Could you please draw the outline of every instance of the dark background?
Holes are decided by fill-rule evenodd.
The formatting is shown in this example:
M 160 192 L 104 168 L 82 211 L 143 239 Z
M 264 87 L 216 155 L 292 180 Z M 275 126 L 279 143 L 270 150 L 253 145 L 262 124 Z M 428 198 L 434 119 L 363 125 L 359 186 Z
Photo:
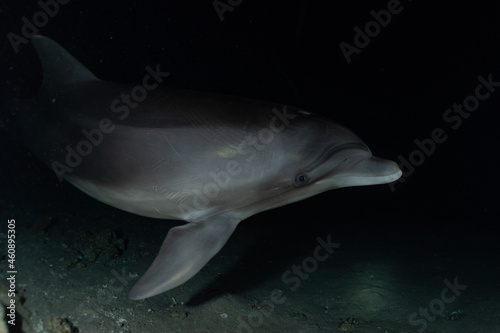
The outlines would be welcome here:
M 407 158 L 417 148 L 413 140 L 429 138 L 433 128 L 442 127 L 449 138 L 401 183 L 396 183 L 394 193 L 387 185 L 331 191 L 278 212 L 290 211 L 318 223 L 331 223 L 326 216 L 335 210 L 361 217 L 358 222 L 360 227 L 401 228 L 419 228 L 430 233 L 451 233 L 465 236 L 471 233 L 496 238 L 499 219 L 499 149 L 498 122 L 500 88 L 454 131 L 441 118 L 446 110 L 473 93 L 478 83 L 477 76 L 492 74 L 494 81 L 500 81 L 500 25 L 498 5 L 485 1 L 447 5 L 418 1 L 402 1 L 403 12 L 392 16 L 391 22 L 348 64 L 339 47 L 340 42 L 353 44 L 356 25 L 362 29 L 373 18 L 369 11 L 386 9 L 389 1 L 243 1 L 220 20 L 211 1 L 162 1 L 144 4 L 137 1 L 72 1 L 59 7 L 59 13 L 38 32 L 57 41 L 101 79 L 119 82 L 138 82 L 144 75 L 146 66 L 157 64 L 170 72 L 166 84 L 176 87 L 237 95 L 298 106 L 343 123 L 364 139 L 375 155 L 398 161 L 400 156 Z M 33 1 L 4 1 L 0 6 L 0 103 L 12 97 L 29 97 L 35 95 L 41 79 L 41 69 L 31 45 L 21 45 L 19 54 L 14 52 L 6 36 L 10 31 L 21 34 L 23 15 L 30 19 L 41 8 Z M 30 180 L 22 186 L 36 187 L 40 178 L 54 180 L 43 183 L 57 194 L 57 180 L 50 170 L 24 153 L 4 155 L 10 149 L 22 151 L 1 128 L 1 135 L 4 152 L 3 173 L 25 174 Z M 23 156 L 24 167 L 10 169 L 11 159 Z M 268 216 L 284 217 L 281 213 L 270 212 Z M 305 228 L 297 220 L 297 228 Z M 24 196 L 31 196 L 27 187 Z M 392 218 L 385 217 L 390 210 Z

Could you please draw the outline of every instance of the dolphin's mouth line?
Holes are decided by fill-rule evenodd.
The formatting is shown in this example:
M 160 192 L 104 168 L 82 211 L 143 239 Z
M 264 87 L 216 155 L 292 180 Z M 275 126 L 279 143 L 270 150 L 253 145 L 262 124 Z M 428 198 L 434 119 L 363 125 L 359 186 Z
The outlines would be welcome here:
M 359 155 L 356 155 L 346 158 L 341 162 L 333 169 L 328 174 L 337 172 L 346 168 L 347 167 L 353 167 L 358 164 L 362 161 L 366 159 L 366 157 L 364 156 Z
M 351 150 L 349 149 L 357 150 L 361 150 L 371 153 L 370 149 L 365 145 L 363 143 L 353 142 L 348 142 L 350 143 L 346 143 L 336 146 L 334 146 L 325 151 L 315 162 L 319 160 L 322 162 L 327 160 L 333 155 L 338 153 L 343 150 Z
M 339 145 L 333 146 L 326 150 L 312 163 L 302 170 L 302 172 L 309 173 L 314 169 L 314 178 L 319 180 L 339 170 L 339 168 L 343 168 L 346 164 L 348 162 L 357 156 L 361 158 L 366 158 L 372 156 L 370 149 L 362 143 L 354 142 L 350 142 Z M 335 158 L 341 161 L 332 168 L 332 164 L 327 162 L 335 155 L 339 155 Z M 366 155 L 361 153 L 366 151 Z M 349 162 L 348 165 L 352 165 Z
M 347 158 L 338 165 L 322 178 L 339 179 L 345 178 L 353 180 L 357 179 L 356 183 L 360 185 L 370 185 L 388 183 L 398 179 L 401 176 L 402 172 L 394 162 L 383 160 L 373 156 L 368 158 L 360 155 Z M 370 179 L 372 180 L 363 182 L 362 179 L 366 180 Z M 349 185 L 353 187 L 357 185 Z M 378 162 L 385 162 L 383 163 L 376 163 Z
M 341 176 L 343 175 L 336 175 L 336 173 L 345 169 L 353 166 L 359 163 L 364 159 L 367 157 L 357 155 L 359 156 L 354 155 L 354 156 L 347 157 L 345 158 L 338 164 L 332 169 L 328 170 L 325 172 L 319 177 L 318 178 L 317 182 L 320 182 L 327 178 L 343 177 Z M 354 162 L 353 159 L 357 159 Z

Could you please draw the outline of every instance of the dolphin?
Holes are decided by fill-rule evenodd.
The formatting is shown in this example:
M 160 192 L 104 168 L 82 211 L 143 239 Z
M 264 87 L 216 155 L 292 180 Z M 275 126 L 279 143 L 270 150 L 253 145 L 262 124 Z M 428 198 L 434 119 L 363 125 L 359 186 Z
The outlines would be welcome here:
M 397 163 L 373 156 L 366 144 L 350 130 L 318 115 L 294 107 L 230 96 L 164 87 L 160 83 L 169 75 L 157 66 L 147 67 L 142 83 L 134 86 L 101 81 L 61 46 L 47 37 L 35 35 L 32 42 L 41 62 L 44 75 L 38 95 L 28 100 L 10 100 L 6 106 L 10 116 L 7 126 L 13 129 L 35 156 L 49 166 L 58 176 L 97 200 L 131 213 L 153 218 L 182 220 L 188 223 L 170 229 L 153 263 L 128 294 L 128 298 L 135 300 L 151 297 L 181 285 L 196 274 L 224 245 L 239 223 L 254 214 L 305 199 L 325 191 L 344 187 L 390 183 L 402 176 Z

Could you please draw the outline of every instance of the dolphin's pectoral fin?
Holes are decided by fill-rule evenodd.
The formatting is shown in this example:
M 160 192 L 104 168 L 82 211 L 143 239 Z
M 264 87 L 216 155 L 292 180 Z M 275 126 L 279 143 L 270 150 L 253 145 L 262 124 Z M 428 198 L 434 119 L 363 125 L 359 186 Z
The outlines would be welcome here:
M 240 220 L 226 215 L 218 215 L 218 216 L 199 222 L 193 222 L 177 227 L 172 228 L 168 233 L 160 249 L 159 253 L 149 268 L 146 272 L 130 291 L 127 296 L 132 300 L 142 299 L 156 295 L 178 286 L 185 282 L 196 274 L 224 245 L 233 232 Z

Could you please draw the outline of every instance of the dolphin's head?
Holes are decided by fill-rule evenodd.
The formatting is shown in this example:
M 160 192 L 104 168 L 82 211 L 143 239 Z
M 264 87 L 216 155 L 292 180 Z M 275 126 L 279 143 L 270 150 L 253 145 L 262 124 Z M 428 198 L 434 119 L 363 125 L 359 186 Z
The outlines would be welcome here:
M 272 161 L 274 172 L 272 184 L 268 189 L 265 201 L 268 209 L 298 201 L 329 190 L 345 187 L 391 183 L 399 178 L 403 174 L 395 162 L 373 156 L 367 145 L 356 135 L 345 127 L 314 114 L 299 110 L 296 117 L 290 121 L 289 126 L 280 133 L 276 145 L 281 146 L 281 154 L 273 159 L 267 158 L 267 161 Z
M 290 171 L 294 174 L 293 185 L 298 188 L 304 187 L 321 188 L 325 190 L 329 190 L 343 187 L 367 185 L 384 184 L 397 180 L 401 175 L 401 171 L 395 162 L 381 159 L 373 156 L 367 145 L 355 134 L 343 126 L 309 113 L 300 110 L 296 125 L 296 131 L 302 134 L 294 140 L 294 123 L 290 132 L 290 141 L 296 145 L 297 149 L 293 150 L 295 155 L 289 157 L 295 161 L 295 166 L 291 162 Z

